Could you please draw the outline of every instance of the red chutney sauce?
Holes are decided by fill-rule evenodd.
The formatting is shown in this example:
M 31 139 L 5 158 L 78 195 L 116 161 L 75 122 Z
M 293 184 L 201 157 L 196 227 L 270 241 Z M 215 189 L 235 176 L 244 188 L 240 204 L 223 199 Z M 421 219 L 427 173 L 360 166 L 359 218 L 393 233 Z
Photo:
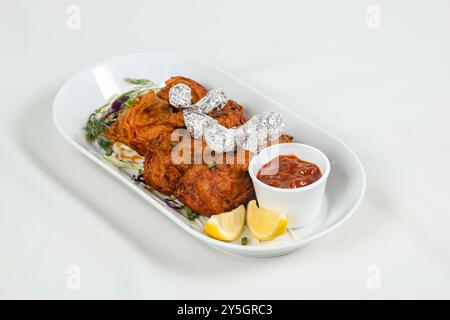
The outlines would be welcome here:
M 272 160 L 261 167 L 257 174 L 257 178 L 261 181 L 271 186 L 286 189 L 291 189 L 303 187 L 313 183 L 322 177 L 322 174 L 318 166 L 312 163 L 300 159 L 291 153 L 290 155 L 282 155 Z

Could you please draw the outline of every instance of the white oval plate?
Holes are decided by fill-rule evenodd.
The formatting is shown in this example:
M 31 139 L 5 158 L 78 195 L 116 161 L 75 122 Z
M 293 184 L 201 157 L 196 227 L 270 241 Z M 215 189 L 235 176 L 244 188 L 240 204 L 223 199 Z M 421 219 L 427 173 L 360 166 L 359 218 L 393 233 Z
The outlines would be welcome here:
M 341 141 L 334 136 L 221 69 L 205 61 L 172 53 L 142 53 L 117 57 L 90 67 L 78 73 L 65 83 L 54 98 L 53 115 L 56 127 L 68 142 L 78 150 L 132 189 L 188 233 L 215 248 L 239 255 L 254 257 L 264 257 L 282 255 L 298 249 L 313 240 L 335 229 L 351 216 L 362 200 L 365 190 L 365 174 L 362 164 L 353 151 Z M 287 121 L 286 133 L 295 136 L 295 142 L 305 143 L 316 147 L 327 155 L 331 163 L 331 168 L 326 191 L 326 197 L 321 216 L 313 225 L 295 230 L 291 229 L 283 236 L 272 241 L 261 243 L 253 239 L 245 247 L 239 243 L 226 243 L 211 238 L 202 233 L 199 221 L 192 222 L 166 205 L 159 194 L 150 192 L 133 182 L 128 173 L 112 166 L 104 161 L 101 154 L 85 139 L 83 128 L 88 117 L 97 106 L 103 105 L 106 100 L 116 93 L 125 91 L 130 85 L 122 80 L 126 77 L 149 79 L 158 84 L 163 84 L 165 80 L 174 75 L 182 75 L 196 80 L 210 88 L 222 87 L 228 95 L 244 106 L 247 116 L 266 111 L 276 111 L 282 114 Z M 154 212 L 149 212 L 149 220 Z

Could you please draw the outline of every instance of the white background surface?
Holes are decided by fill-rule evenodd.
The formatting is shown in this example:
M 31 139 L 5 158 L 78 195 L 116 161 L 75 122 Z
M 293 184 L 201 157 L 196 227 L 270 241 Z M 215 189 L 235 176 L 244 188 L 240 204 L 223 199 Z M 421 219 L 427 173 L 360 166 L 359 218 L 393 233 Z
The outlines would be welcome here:
M 29 1 L 2 1 L 0 16 L 1 145 L 0 170 L 0 298 L 450 298 L 450 211 L 448 202 L 450 191 L 450 36 L 450 1 L 432 1 L 168 1 Z M 293 254 L 277 258 L 255 260 L 226 255 L 204 245 L 192 238 L 75 150 L 58 135 L 51 118 L 52 99 L 67 77 L 89 65 L 117 55 L 151 50 L 180 52 L 206 59 L 222 67 L 341 138 L 358 153 L 366 169 L 368 181 L 367 194 L 359 210 L 344 226 Z M 81 30 L 68 30 L 66 9 L 71 3 L 81 7 Z M 81 267 L 81 290 L 68 290 L 66 269 L 70 264 Z M 375 3 L 381 10 L 381 30 L 368 30 L 366 8 Z M 367 287 L 368 268 L 373 264 L 381 271 L 381 289 L 372 291 Z M 145 211 L 149 218 L 137 226 L 125 223 L 129 211 Z

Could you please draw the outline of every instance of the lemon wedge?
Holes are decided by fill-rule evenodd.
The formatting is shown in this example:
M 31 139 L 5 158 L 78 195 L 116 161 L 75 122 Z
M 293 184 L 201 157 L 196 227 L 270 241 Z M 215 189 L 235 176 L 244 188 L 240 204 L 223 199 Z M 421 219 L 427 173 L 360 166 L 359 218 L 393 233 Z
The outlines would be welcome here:
M 211 237 L 219 240 L 226 241 L 232 241 L 238 238 L 242 232 L 244 227 L 245 221 L 245 216 L 246 212 L 245 207 L 242 205 L 237 208 L 231 211 L 216 215 L 211 216 L 207 221 L 204 226 L 204 232 Z
M 247 209 L 247 226 L 251 234 L 256 238 L 261 241 L 271 240 L 285 233 L 287 229 L 288 221 L 286 215 L 270 209 L 264 208 L 258 208 L 255 199 L 249 202 Z

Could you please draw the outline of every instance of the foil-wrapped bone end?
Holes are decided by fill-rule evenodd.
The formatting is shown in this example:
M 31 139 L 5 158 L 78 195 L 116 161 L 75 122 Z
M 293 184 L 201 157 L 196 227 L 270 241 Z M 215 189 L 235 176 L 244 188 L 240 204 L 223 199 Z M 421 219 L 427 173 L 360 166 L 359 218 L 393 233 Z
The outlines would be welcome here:
M 173 107 L 178 108 L 187 108 L 191 106 L 192 96 L 192 92 L 190 87 L 182 83 L 178 83 L 178 84 L 170 88 L 169 93 L 169 102 Z
M 235 136 L 237 145 L 243 149 L 254 153 L 258 152 L 270 142 L 279 137 L 286 126 L 286 124 L 281 115 L 275 112 L 267 112 L 253 116 L 247 123 L 236 129 L 236 134 Z
M 195 107 L 199 112 L 204 113 L 208 113 L 214 110 L 218 110 L 222 109 L 225 105 L 227 101 L 227 98 L 222 88 L 218 88 L 208 91 L 207 95 L 198 101 L 195 105 Z
M 235 128 L 225 128 L 224 126 L 217 124 L 207 127 L 204 133 L 204 138 L 209 148 L 216 152 L 223 153 L 227 152 L 234 151 L 236 147 L 235 138 Z
M 278 138 L 281 133 L 285 128 L 286 127 L 286 123 L 284 119 L 282 118 L 281 114 L 274 112 L 270 111 L 272 112 L 265 112 L 259 115 L 258 119 L 259 125 L 260 127 L 266 129 L 271 139 L 272 140 Z
M 204 134 L 207 127 L 212 126 L 218 124 L 217 121 L 207 115 L 198 112 L 198 111 L 190 109 L 185 109 L 183 113 L 185 125 L 188 130 L 193 138 L 197 139 L 201 138 Z

